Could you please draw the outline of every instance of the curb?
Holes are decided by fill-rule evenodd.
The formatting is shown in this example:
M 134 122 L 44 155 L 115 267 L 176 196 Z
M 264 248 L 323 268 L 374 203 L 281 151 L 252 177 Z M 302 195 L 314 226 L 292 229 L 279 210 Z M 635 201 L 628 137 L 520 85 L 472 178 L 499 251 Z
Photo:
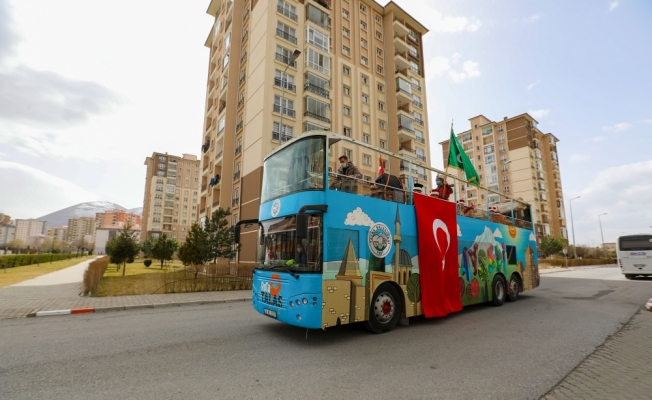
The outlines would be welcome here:
M 645 304 L 645 308 L 650 311 L 652 311 L 652 299 L 649 299 L 647 303 Z
M 67 315 L 89 313 L 93 313 L 113 311 L 121 311 L 143 309 L 153 308 L 176 307 L 184 305 L 197 305 L 210 304 L 227 303 L 251 301 L 252 297 L 242 297 L 240 298 L 232 298 L 212 300 L 204 300 L 168 303 L 146 304 L 115 306 L 87 308 L 55 310 L 39 311 L 35 310 L 27 315 L 27 317 L 35 317 L 61 315 Z

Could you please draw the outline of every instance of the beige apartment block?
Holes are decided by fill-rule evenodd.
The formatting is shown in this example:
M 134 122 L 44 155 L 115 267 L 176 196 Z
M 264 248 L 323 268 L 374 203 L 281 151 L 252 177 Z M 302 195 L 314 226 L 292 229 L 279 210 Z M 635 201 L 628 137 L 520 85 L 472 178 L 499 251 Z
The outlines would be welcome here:
M 204 45 L 210 49 L 201 162 L 202 168 L 199 217 L 201 219 L 218 207 L 232 208 L 233 220 L 258 218 L 263 157 L 285 141 L 311 130 L 326 130 L 340 133 L 379 148 L 402 154 L 425 163 L 430 162 L 422 41 L 427 29 L 393 2 L 383 6 L 371 0 L 267 0 L 211 0 L 207 13 L 216 19 Z M 365 179 L 375 181 L 380 159 L 368 150 L 346 148 L 336 143 L 331 168 L 336 168 L 336 157 L 344 153 L 359 167 Z M 406 180 L 408 173 L 429 188 L 428 175 L 422 167 L 404 165 L 384 159 L 387 171 Z M 254 261 L 254 235 L 243 234 L 239 262 Z M 219 183 L 211 185 L 211 177 L 221 176 Z
M 122 210 L 112 210 L 103 212 L 96 213 L 96 229 L 103 228 L 122 228 L 126 226 L 130 226 L 135 230 L 140 230 L 141 226 L 141 216 Z
M 15 239 L 20 240 L 26 244 L 29 237 L 37 236 L 46 234 L 47 230 L 47 222 L 33 219 L 16 219 L 15 222 L 16 229 L 15 234 Z
M 11 222 L 11 217 L 8 215 L 1 213 L 0 214 L 0 224 L 10 224 Z
M 532 217 L 538 245 L 545 235 L 567 238 L 567 228 L 565 216 L 563 195 L 557 149 L 558 140 L 552 133 L 543 133 L 538 127 L 538 122 L 526 113 L 511 118 L 505 117 L 502 121 L 494 122 L 482 115 L 470 119 L 471 129 L 457 134 L 458 139 L 469 157 L 473 162 L 480 177 L 481 185 L 516 198 L 521 198 L 532 205 Z M 458 197 L 471 203 L 484 205 L 487 201 L 491 204 L 499 201 L 499 196 L 489 194 L 489 199 L 472 186 L 465 186 L 458 193 Z M 445 165 L 448 158 L 449 140 L 441 142 Z M 457 170 L 449 169 L 448 173 L 462 173 Z
M 151 157 L 146 157 L 145 164 L 147 166 L 140 238 L 143 240 L 149 236 L 159 237 L 163 233 L 183 244 L 192 224 L 197 220 L 199 199 L 200 163 L 195 155 L 185 154 L 178 156 L 154 152 Z
M 15 240 L 16 227 L 15 225 L 11 225 L 7 223 L 0 223 L 0 248 L 5 249 L 7 245 L 8 245 Z
M 52 240 L 66 241 L 67 237 L 67 226 L 62 226 L 60 227 L 48 228 L 48 234 L 47 232 L 48 237 L 52 238 Z
M 68 223 L 66 235 L 66 241 L 75 245 L 81 245 L 83 241 L 90 245 L 94 242 L 95 230 L 95 217 L 80 217 L 78 218 L 73 218 L 68 220 Z

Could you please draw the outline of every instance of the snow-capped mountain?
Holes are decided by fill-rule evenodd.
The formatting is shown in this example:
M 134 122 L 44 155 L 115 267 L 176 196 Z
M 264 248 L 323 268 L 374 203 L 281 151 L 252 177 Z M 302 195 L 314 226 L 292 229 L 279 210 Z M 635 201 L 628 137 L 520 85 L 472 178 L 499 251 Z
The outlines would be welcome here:
M 144 207 L 138 207 L 130 209 L 127 211 L 129 212 L 136 215 L 142 216 L 143 208 Z
M 126 208 L 114 203 L 106 201 L 95 201 L 91 202 L 87 202 L 78 204 L 52 213 L 39 218 L 37 219 L 47 221 L 47 227 L 53 227 L 64 226 L 68 225 L 68 220 L 72 218 L 87 217 L 95 217 L 96 212 L 101 212 L 118 209 L 121 210 L 127 210 Z M 142 214 L 142 208 L 140 208 L 141 212 Z
M 495 246 L 496 245 L 500 243 L 496 241 L 492 232 L 489 228 L 485 226 L 484 232 L 480 235 L 475 238 L 475 243 L 488 243 Z

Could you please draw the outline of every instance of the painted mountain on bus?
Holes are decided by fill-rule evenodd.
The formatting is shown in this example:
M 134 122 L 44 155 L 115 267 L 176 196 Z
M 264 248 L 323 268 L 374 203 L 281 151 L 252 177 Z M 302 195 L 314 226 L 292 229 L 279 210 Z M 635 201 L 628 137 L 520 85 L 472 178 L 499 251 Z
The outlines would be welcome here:
M 54 212 L 38 218 L 38 220 L 47 221 L 47 226 L 50 227 L 64 226 L 68 225 L 68 220 L 73 218 L 88 217 L 95 217 L 95 213 L 113 210 L 123 210 L 140 214 L 142 213 L 142 208 L 136 208 L 129 210 L 118 204 L 106 201 L 91 201 L 77 204 Z

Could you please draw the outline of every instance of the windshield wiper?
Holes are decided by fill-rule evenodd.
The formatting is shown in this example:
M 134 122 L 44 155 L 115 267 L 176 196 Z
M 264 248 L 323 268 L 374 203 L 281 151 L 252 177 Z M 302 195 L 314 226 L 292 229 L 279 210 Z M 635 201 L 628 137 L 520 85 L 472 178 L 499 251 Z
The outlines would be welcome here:
M 287 266 L 279 265 L 274 265 L 272 266 L 259 268 L 262 270 L 270 270 L 279 269 L 290 274 L 296 279 L 300 278 L 299 277 L 296 273 L 292 271 L 288 268 L 285 267 Z

